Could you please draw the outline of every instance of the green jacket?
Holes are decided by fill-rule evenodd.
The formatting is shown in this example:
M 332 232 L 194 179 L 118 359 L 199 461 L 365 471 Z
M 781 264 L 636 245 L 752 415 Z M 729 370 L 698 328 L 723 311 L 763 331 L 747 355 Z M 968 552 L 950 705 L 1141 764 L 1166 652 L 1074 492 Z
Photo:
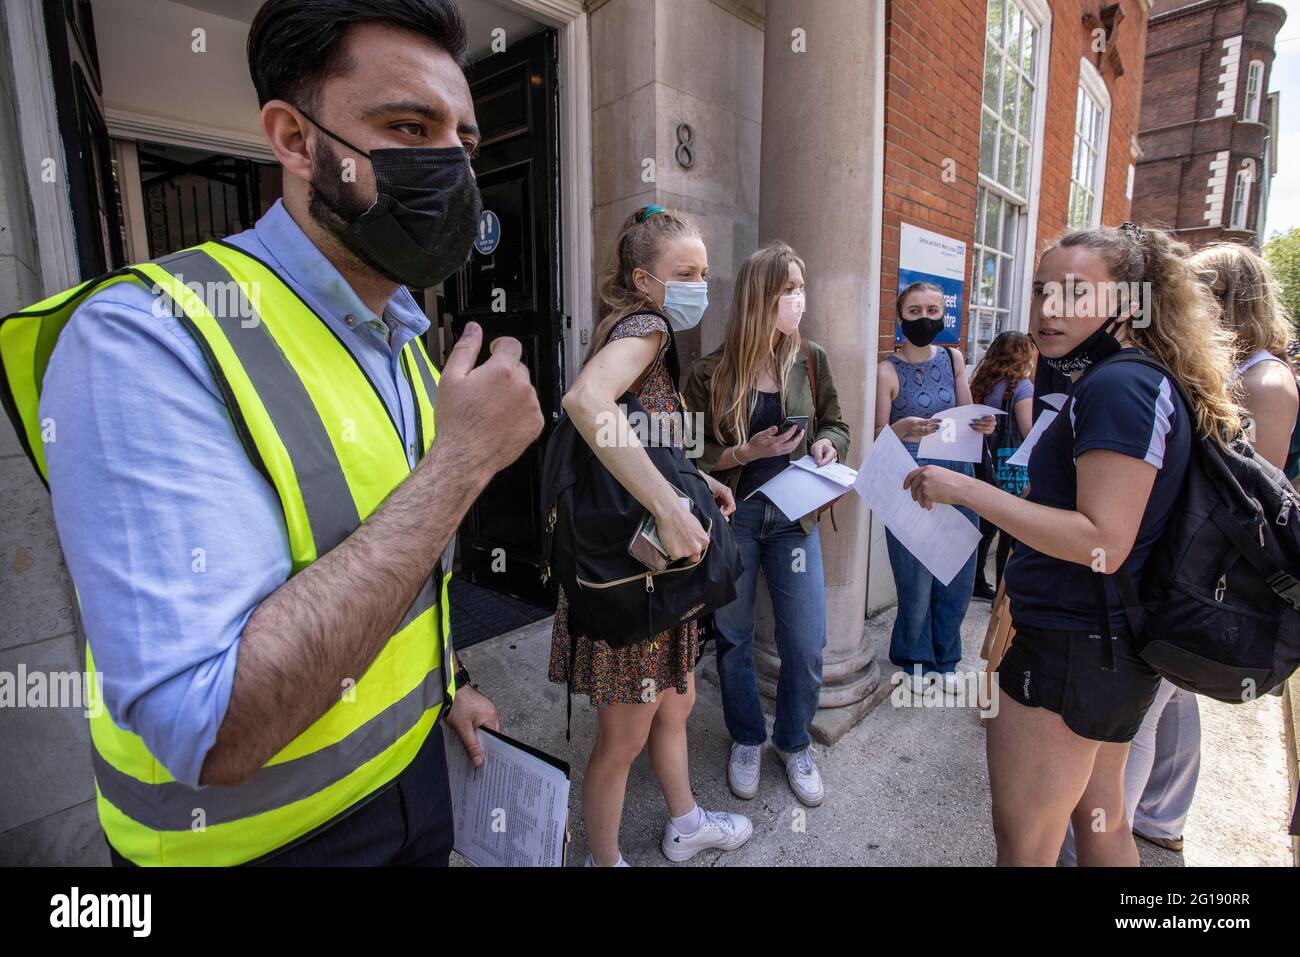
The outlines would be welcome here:
M 818 390 L 815 406 L 807 373 L 805 355 L 802 350 L 787 375 L 785 386 L 785 416 L 809 415 L 816 428 L 815 436 L 806 435 L 790 454 L 791 461 L 806 455 L 811 444 L 821 439 L 828 439 L 835 448 L 840 462 L 846 462 L 850 443 L 850 429 L 843 420 L 828 358 L 824 349 L 810 340 L 804 339 L 812 355 Z M 709 397 L 713 375 L 722 357 L 721 348 L 697 361 L 690 370 L 684 393 L 688 411 L 701 414 L 703 423 L 703 453 L 696 463 L 701 470 L 710 473 L 723 452 L 731 445 L 718 442 L 709 415 Z M 735 467 L 713 475 L 735 492 L 738 486 L 741 468 Z M 817 524 L 817 513 L 809 513 L 800 523 L 807 535 Z

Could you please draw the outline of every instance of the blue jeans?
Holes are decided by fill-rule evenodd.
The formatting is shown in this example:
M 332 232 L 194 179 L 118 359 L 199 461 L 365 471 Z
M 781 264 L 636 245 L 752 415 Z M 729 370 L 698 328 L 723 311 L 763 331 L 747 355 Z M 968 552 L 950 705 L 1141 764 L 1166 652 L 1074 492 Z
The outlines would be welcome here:
M 898 609 L 891 637 L 890 661 L 910 673 L 918 664 L 922 672 L 953 673 L 961 657 L 960 627 L 971 600 L 975 574 L 976 559 L 974 554 L 947 586 L 942 585 L 892 534 L 886 531 L 888 553 L 898 598 Z M 938 465 L 966 475 L 974 475 L 972 463 L 920 458 L 917 465 Z M 959 509 L 978 529 L 979 518 L 967 508 Z
M 776 748 L 787 753 L 800 750 L 811 743 L 810 726 L 818 706 L 822 677 L 822 655 L 826 640 L 824 577 L 818 530 L 806 535 L 798 522 L 789 522 L 777 508 L 761 498 L 739 502 L 731 524 L 744 564 L 744 572 L 737 581 L 737 598 L 714 613 L 717 636 L 716 654 L 726 725 L 734 741 L 744 745 L 762 745 L 768 737 L 761 704 L 753 648 L 758 570 L 761 566 L 774 607 L 776 643 L 781 662 L 772 739 Z

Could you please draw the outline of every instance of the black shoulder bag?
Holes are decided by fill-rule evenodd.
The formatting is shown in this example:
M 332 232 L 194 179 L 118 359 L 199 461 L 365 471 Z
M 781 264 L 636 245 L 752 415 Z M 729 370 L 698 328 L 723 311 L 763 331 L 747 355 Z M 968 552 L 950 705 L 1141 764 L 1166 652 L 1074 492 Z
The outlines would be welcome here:
M 563 586 L 569 603 L 570 681 L 573 661 L 573 641 L 577 633 L 619 649 L 688 623 L 733 601 L 736 595 L 735 583 L 744 567 L 729 524 L 722 516 L 705 479 L 680 446 L 655 442 L 655 430 L 641 440 L 651 464 L 671 485 L 691 501 L 691 510 L 711 539 L 700 559 L 692 563 L 677 562 L 656 573 L 628 553 L 628 546 L 647 511 L 612 475 L 565 414 L 547 443 L 543 465 L 542 489 L 548 516 L 544 555 L 546 574 Z M 632 424 L 652 420 L 635 394 L 629 390 L 617 403 Z M 669 324 L 668 366 L 675 382 L 679 369 L 675 341 Z

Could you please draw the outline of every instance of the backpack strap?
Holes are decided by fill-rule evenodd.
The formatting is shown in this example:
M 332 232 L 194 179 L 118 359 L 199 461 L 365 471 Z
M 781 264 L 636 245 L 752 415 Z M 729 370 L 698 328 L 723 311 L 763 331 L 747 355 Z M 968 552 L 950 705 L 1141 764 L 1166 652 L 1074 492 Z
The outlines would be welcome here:
M 664 320 L 668 339 L 666 362 L 675 389 L 680 376 L 680 363 L 672 325 L 667 316 L 662 313 L 652 309 L 640 309 L 621 318 L 611 326 L 604 343 L 606 345 L 611 341 L 614 332 L 623 321 L 637 315 L 653 315 Z M 636 396 L 655 365 L 653 360 L 627 391 Z
M 1243 532 L 1241 527 L 1220 511 L 1216 510 L 1211 513 L 1211 518 L 1233 545 L 1264 579 L 1278 596 L 1300 612 L 1300 581 L 1277 565 L 1262 546 Z M 1186 392 L 1175 376 L 1159 361 L 1141 352 L 1132 351 L 1119 353 L 1108 361 L 1121 361 L 1138 362 L 1162 372 L 1175 388 L 1190 416 L 1193 405 Z
M 805 340 L 802 344 L 806 374 L 809 382 L 812 399 L 812 413 L 810 417 L 809 436 L 815 436 L 818 424 L 817 419 L 818 394 L 817 389 L 817 379 L 811 347 Z M 818 517 L 825 512 L 829 512 L 832 528 L 838 533 L 838 528 L 834 511 L 835 503 L 841 495 L 815 510 Z
M 1146 613 L 1134 582 L 1128 572 L 1121 567 L 1112 574 L 1130 630 L 1135 638 L 1144 632 Z M 1114 670 L 1110 609 L 1103 573 L 1092 571 L 1094 599 L 1103 641 L 1103 670 Z M 1125 350 L 1111 356 L 1096 365 L 1124 361 L 1140 363 L 1161 372 L 1171 384 L 1181 399 L 1183 407 L 1190 416 L 1191 404 L 1186 392 L 1173 374 L 1162 363 L 1137 350 Z M 1070 412 L 1074 397 L 1070 396 L 1058 414 L 1065 437 L 1062 447 L 1062 453 L 1070 468 L 1074 468 L 1074 435 Z M 1076 480 L 1076 506 L 1077 502 L 1077 484 Z
M 817 379 L 811 347 L 807 341 L 801 343 L 804 356 L 805 370 L 809 382 L 812 399 L 812 415 L 810 419 L 809 435 L 815 435 L 817 430 L 817 410 L 818 400 Z
M 1277 595 L 1300 612 L 1300 581 L 1275 563 L 1264 548 L 1244 533 L 1241 527 L 1217 509 L 1212 511 L 1210 517 L 1237 550 L 1255 569 Z

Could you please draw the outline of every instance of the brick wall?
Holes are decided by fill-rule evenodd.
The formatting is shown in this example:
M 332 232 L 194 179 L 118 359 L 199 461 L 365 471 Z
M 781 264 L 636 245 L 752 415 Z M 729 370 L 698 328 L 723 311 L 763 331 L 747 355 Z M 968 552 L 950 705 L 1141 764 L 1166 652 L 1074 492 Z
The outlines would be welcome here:
M 1227 0 L 1194 6 L 1178 0 L 1164 0 L 1155 5 L 1156 19 L 1149 31 L 1140 138 L 1144 155 L 1138 166 L 1134 200 L 1134 218 L 1146 223 L 1172 226 L 1182 238 L 1197 245 L 1221 238 L 1254 240 L 1253 232 L 1229 230 L 1233 186 L 1237 171 L 1247 157 L 1255 159 L 1257 174 L 1262 166 L 1266 115 L 1261 102 L 1260 123 L 1242 122 L 1246 97 L 1248 63 L 1260 59 L 1265 67 L 1260 97 L 1270 86 L 1274 38 L 1285 16 L 1280 6 L 1248 0 Z M 1253 227 L 1258 210 L 1259 184 L 1252 188 L 1246 226 Z M 1236 51 L 1233 75 L 1224 80 L 1225 41 Z M 1225 89 L 1233 93 L 1228 101 L 1221 98 Z M 1207 209 L 1219 218 L 1207 222 Z M 1209 186 L 1218 171 L 1217 187 Z
M 987 0 L 958 0 L 940 5 L 926 0 L 890 0 L 887 4 L 885 152 L 882 259 L 882 296 L 878 338 L 882 354 L 893 350 L 900 224 L 906 222 L 971 243 L 974 234 Z M 1082 17 L 1100 10 L 1101 0 L 1051 0 L 1052 17 L 1036 247 L 1040 247 L 1066 228 L 1080 58 L 1090 53 L 1091 35 Z M 1116 224 L 1128 218 L 1127 177 L 1141 94 L 1147 19 L 1140 0 L 1122 0 L 1124 17 L 1113 37 L 1122 76 L 1117 73 L 1114 57 L 1102 57 L 1101 73 L 1112 99 L 1101 221 Z M 955 161 L 955 181 L 944 182 L 942 163 L 949 156 Z M 966 288 L 970 296 L 972 256 L 968 253 Z M 968 317 L 963 305 L 961 338 L 964 343 Z
M 939 5 L 929 0 L 889 0 L 886 6 L 885 140 L 880 334 L 881 355 L 893 351 L 900 229 L 903 221 L 970 243 L 974 230 L 986 6 L 986 0 L 953 0 Z M 953 182 L 944 182 L 944 161 L 949 157 L 955 162 Z M 966 288 L 971 289 L 970 258 L 968 253 Z M 966 316 L 962 306 L 963 336 Z
M 1077 100 L 1083 57 L 1098 68 L 1111 100 L 1101 219 L 1102 225 L 1115 225 L 1129 218 L 1130 204 L 1126 195 L 1128 168 L 1133 161 L 1132 142 L 1137 129 L 1142 87 L 1146 38 L 1146 15 L 1138 0 L 1125 0 L 1121 5 L 1124 17 L 1112 35 L 1106 52 L 1099 56 L 1094 50 L 1092 29 L 1084 20 L 1085 14 L 1098 12 L 1098 0 L 1054 0 L 1046 118 L 1044 126 L 1040 200 L 1036 244 L 1039 250 L 1067 228 Z

